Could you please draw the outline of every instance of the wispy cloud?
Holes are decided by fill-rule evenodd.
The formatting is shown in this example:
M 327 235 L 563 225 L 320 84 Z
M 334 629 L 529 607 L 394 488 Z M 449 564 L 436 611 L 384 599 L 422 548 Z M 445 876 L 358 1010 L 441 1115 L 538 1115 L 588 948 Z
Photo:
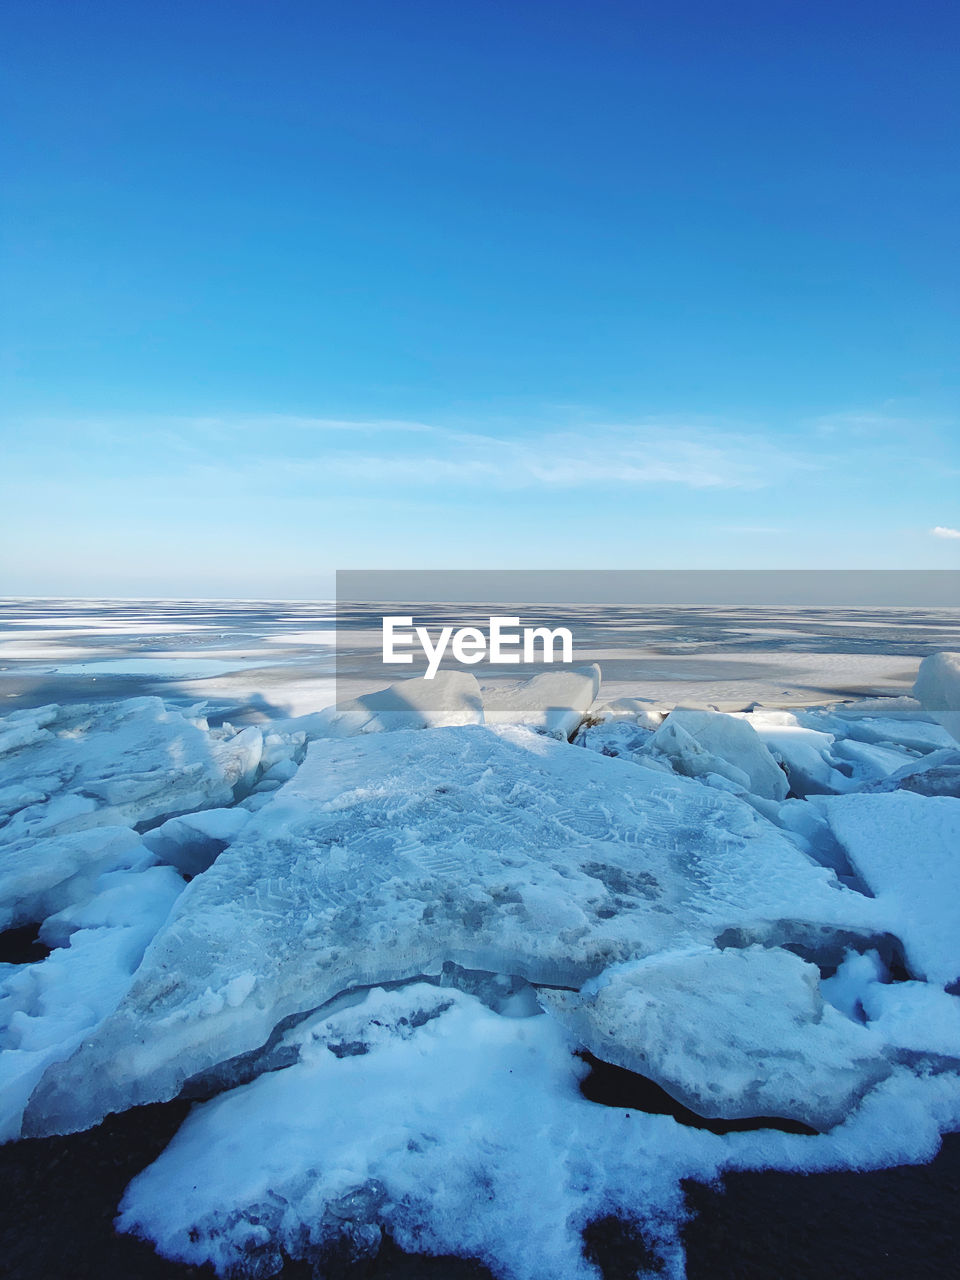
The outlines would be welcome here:
M 943 539 L 960 539 L 960 530 L 949 527 L 941 526 L 935 526 L 928 531 L 932 536 Z
M 260 482 L 315 474 L 318 479 L 374 485 L 495 487 L 504 490 L 532 488 L 566 490 L 603 487 L 634 488 L 672 485 L 695 489 L 759 489 L 790 472 L 817 470 L 817 461 L 759 435 L 647 422 L 636 425 L 594 425 L 574 431 L 526 427 L 520 438 L 418 423 L 385 421 L 356 423 L 356 439 L 342 435 L 352 424 L 315 419 L 270 419 L 268 435 L 273 447 L 268 455 L 257 450 L 256 435 L 247 437 L 253 450 L 232 450 L 231 469 L 240 474 L 256 474 Z M 284 435 L 287 427 L 298 432 L 307 424 L 324 443 L 307 450 Z M 371 448 L 373 434 L 377 434 L 376 448 Z

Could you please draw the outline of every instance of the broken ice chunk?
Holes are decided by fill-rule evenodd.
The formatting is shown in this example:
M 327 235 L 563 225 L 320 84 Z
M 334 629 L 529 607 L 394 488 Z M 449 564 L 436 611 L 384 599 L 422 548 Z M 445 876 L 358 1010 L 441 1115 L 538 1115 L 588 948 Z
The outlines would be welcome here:
M 37 840 L 25 839 L 0 846 L 0 928 L 39 921 L 70 903 L 82 900 L 95 879 L 106 870 L 132 866 L 146 858 L 153 861 L 136 832 L 126 827 L 98 827 L 93 829 Z
M 170 819 L 142 836 L 143 844 L 161 860 L 175 867 L 185 875 L 194 876 L 206 870 L 222 850 L 237 837 L 250 817 L 249 810 L 239 807 L 206 810 Z
M 479 724 L 483 722 L 483 702 L 479 684 L 472 672 L 440 671 L 430 681 L 421 676 L 399 681 L 385 688 L 327 708 L 316 716 L 315 734 L 322 737 L 345 737 L 363 733 L 377 733 L 410 729 L 422 729 L 447 725 Z
M 823 1002 L 817 968 L 785 950 L 755 946 L 740 950 L 699 949 L 660 955 L 614 967 L 588 983 L 581 992 L 541 991 L 541 1005 L 573 1032 L 594 1056 L 648 1077 L 688 1108 L 707 1118 L 785 1117 L 824 1131 L 839 1123 L 873 1085 L 891 1073 L 880 1037 Z
M 42 793 L 46 800 L 29 802 L 16 810 L 0 831 L 0 843 L 43 838 L 100 826 L 137 826 L 185 812 L 230 804 L 251 786 L 261 757 L 262 733 L 255 725 L 238 733 L 228 730 L 204 731 L 154 696 L 108 704 L 53 708 L 39 737 L 23 742 L 3 760 L 6 784 Z M 12 718 L 0 719 L 0 735 Z
M 945 986 L 960 978 L 960 799 L 942 796 L 930 797 L 900 790 L 887 793 L 812 798 L 811 802 L 823 811 L 855 870 L 897 921 L 896 932 L 905 944 L 907 963 L 915 975 Z
M 116 1007 L 127 988 L 149 942 L 166 918 L 184 883 L 171 867 L 155 867 L 107 871 L 91 885 L 90 894 L 45 920 L 39 935 L 54 951 L 37 963 L 7 968 L 0 982 L 0 1142 L 19 1136 L 22 1111 L 30 1093 L 50 1063 L 69 1057 L 83 1037 Z
M 711 773 L 719 774 L 760 797 L 778 801 L 786 797 L 788 790 L 787 778 L 750 724 L 732 715 L 696 708 L 679 706 L 673 710 L 650 740 L 648 749 L 669 758 L 677 771 L 691 777 L 701 777 Z
M 512 688 L 491 688 L 484 691 L 484 715 L 486 723 L 522 725 L 553 737 L 568 739 L 574 734 L 592 706 L 599 692 L 602 672 L 596 663 L 587 667 L 571 670 L 541 673 Z
M 933 713 L 939 722 L 952 736 L 955 740 L 960 741 L 960 653 L 941 652 L 924 657 L 920 665 L 913 692 L 925 709 Z

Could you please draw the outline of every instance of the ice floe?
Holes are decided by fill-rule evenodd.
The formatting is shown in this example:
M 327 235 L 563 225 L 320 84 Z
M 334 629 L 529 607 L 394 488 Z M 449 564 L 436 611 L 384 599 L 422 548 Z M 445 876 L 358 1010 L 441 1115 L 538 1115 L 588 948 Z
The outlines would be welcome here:
M 42 708 L 31 722 L 19 712 L 0 720 L 0 751 L 7 743 L 2 763 L 6 791 L 14 786 L 43 794 L 43 800 L 32 800 L 10 813 L 0 830 L 0 843 L 58 835 L 97 826 L 138 826 L 186 812 L 229 804 L 252 783 L 261 759 L 262 733 L 255 725 L 237 732 L 227 727 L 212 731 L 164 705 L 160 698 L 146 697 L 117 703 Z
M 699 948 L 685 952 L 670 952 L 612 967 L 584 985 L 580 992 L 545 991 L 540 1000 L 597 1057 L 653 1079 L 672 1096 L 701 1116 L 729 1119 L 748 1117 L 784 1117 L 824 1131 L 839 1123 L 870 1088 L 891 1073 L 880 1036 L 826 1004 L 820 992 L 818 968 L 786 950 L 753 946 L 742 949 Z
M 846 889 L 754 810 L 722 792 L 611 760 L 520 728 L 468 726 L 314 741 L 300 770 L 249 823 L 207 872 L 190 882 L 121 1007 L 71 1062 L 49 1073 L 34 1099 L 28 1121 L 35 1133 L 86 1127 L 112 1110 L 174 1095 L 188 1077 L 262 1044 L 279 1021 L 322 1004 L 346 989 L 439 972 L 443 962 L 521 976 L 532 982 L 577 986 L 612 963 L 735 932 L 748 940 L 795 943 L 813 951 L 852 936 L 867 938 L 885 931 L 887 919 L 874 901 Z M 221 996 L 231 976 L 250 970 L 257 984 L 238 1008 Z

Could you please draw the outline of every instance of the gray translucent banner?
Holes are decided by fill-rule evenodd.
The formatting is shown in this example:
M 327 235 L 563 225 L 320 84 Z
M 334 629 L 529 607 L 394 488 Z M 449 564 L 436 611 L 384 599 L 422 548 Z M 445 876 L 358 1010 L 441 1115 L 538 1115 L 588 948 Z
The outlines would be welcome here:
M 909 693 L 920 658 L 940 649 L 960 650 L 960 573 L 951 571 L 445 571 L 350 570 L 337 573 L 337 704 L 416 677 L 420 683 L 403 692 L 401 703 L 420 698 L 429 712 L 449 703 L 453 688 L 443 673 L 459 672 L 456 698 L 478 681 L 488 707 L 508 697 L 562 700 L 576 692 L 576 681 L 565 686 L 554 678 L 559 672 L 588 672 L 595 663 L 602 673 L 601 699 L 629 698 L 737 709 L 764 702 L 784 707 L 872 695 Z M 494 632 L 498 629 L 516 642 L 496 648 Z M 518 685 L 544 675 L 526 696 Z M 534 632 L 532 646 L 524 652 L 524 632 Z M 563 645 L 559 631 L 569 632 L 570 646 Z

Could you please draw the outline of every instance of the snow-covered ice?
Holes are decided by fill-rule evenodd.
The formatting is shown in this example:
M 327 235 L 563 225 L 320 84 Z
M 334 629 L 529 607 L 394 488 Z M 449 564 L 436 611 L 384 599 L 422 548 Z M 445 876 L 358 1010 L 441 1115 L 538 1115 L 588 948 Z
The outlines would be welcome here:
M 820 992 L 818 969 L 785 949 L 754 946 L 743 949 L 699 948 L 662 954 L 612 967 L 577 992 L 544 991 L 540 1001 L 597 1057 L 648 1077 L 699 1115 L 729 1119 L 764 1116 L 794 1119 L 824 1131 L 843 1120 L 858 1100 L 892 1069 L 884 1057 L 882 1037 L 827 1005 Z
M 960 1093 L 955 1075 L 893 1067 L 843 1123 L 824 1135 L 807 1136 L 766 1129 L 720 1135 L 679 1124 L 670 1116 L 598 1105 L 585 1099 L 577 1088 L 588 1068 L 573 1052 L 575 1041 L 553 1017 L 502 1018 L 470 995 L 416 982 L 396 991 L 371 990 L 359 1005 L 313 1019 L 291 1036 L 298 1060 L 195 1108 L 165 1152 L 129 1185 L 117 1225 L 151 1239 L 165 1255 L 193 1264 L 210 1261 L 223 1276 L 267 1276 L 279 1269 L 283 1252 L 323 1270 L 324 1249 L 345 1244 L 360 1254 L 376 1252 L 382 1225 L 406 1250 L 480 1257 L 502 1280 L 597 1280 L 598 1273 L 583 1256 L 581 1231 L 591 1220 L 615 1213 L 638 1222 L 665 1280 L 683 1280 L 685 1270 L 679 1228 L 686 1214 L 681 1179 L 712 1181 L 728 1170 L 766 1168 L 800 1171 L 873 1168 L 929 1160 L 938 1149 L 940 1132 L 960 1124 Z
M 10 814 L 0 829 L 0 843 L 58 835 L 98 826 L 136 826 L 194 810 L 229 805 L 253 780 L 261 759 L 262 733 L 255 725 L 237 732 L 227 728 L 211 731 L 176 710 L 167 709 L 160 698 L 146 697 L 110 704 L 44 707 L 30 719 L 19 713 L 0 719 L 0 747 L 5 789 L 15 787 L 42 794 L 44 799 L 30 801 Z
M 479 684 L 472 673 L 460 671 L 440 671 L 430 681 L 421 676 L 399 681 L 385 688 L 327 708 L 317 717 L 323 736 L 351 736 L 355 734 L 482 723 L 484 718 L 483 701 Z
M 856 871 L 896 922 L 894 930 L 904 942 L 907 963 L 915 975 L 943 986 L 960 981 L 960 800 L 952 797 L 928 797 L 900 789 L 894 792 L 815 798 L 816 805 L 823 810 Z
M 186 888 L 166 929 L 157 937 L 124 1003 L 73 1060 L 48 1074 L 32 1103 L 28 1121 L 34 1133 L 83 1128 L 109 1111 L 174 1095 L 189 1076 L 263 1044 L 276 1024 L 352 988 L 439 972 L 443 962 L 521 976 L 532 982 L 577 986 L 612 963 L 735 932 L 749 940 L 796 943 L 814 951 L 846 937 L 868 938 L 886 931 L 886 917 L 874 901 L 844 888 L 771 824 L 737 799 L 685 779 L 667 777 L 517 728 L 467 726 L 314 741 L 298 774 L 268 801 L 209 869 Z M 238 1008 L 222 997 L 232 974 L 250 971 L 257 984 Z
M 960 653 L 941 652 L 927 656 L 921 663 L 913 693 L 927 710 L 931 711 L 942 726 L 950 733 L 954 740 L 960 741 Z
M 600 689 L 601 673 L 597 663 L 584 668 L 560 671 L 545 671 L 512 688 L 491 688 L 484 691 L 484 719 L 487 724 L 520 724 L 564 740 L 574 734 L 592 707 Z
M 167 1255 L 195 1264 L 212 1258 L 219 1272 L 268 1275 L 280 1267 L 281 1251 L 322 1264 L 322 1250 L 346 1239 L 360 1252 L 377 1250 L 381 1223 L 409 1250 L 481 1256 L 499 1275 L 525 1280 L 552 1276 L 583 1280 L 596 1274 L 583 1255 L 579 1230 L 617 1203 L 654 1218 L 667 1207 L 679 1218 L 682 1200 L 676 1180 L 679 1153 L 672 1142 L 673 1121 L 666 1117 L 629 1116 L 586 1102 L 577 1086 L 586 1071 L 559 1025 L 550 1018 L 505 1019 L 459 992 L 418 984 L 394 992 L 372 991 L 361 1006 L 327 1019 L 301 1046 L 298 1062 L 196 1108 L 165 1153 L 128 1187 L 117 1225 L 149 1236 Z M 662 1252 L 677 1252 L 669 1216 L 664 1212 Z

